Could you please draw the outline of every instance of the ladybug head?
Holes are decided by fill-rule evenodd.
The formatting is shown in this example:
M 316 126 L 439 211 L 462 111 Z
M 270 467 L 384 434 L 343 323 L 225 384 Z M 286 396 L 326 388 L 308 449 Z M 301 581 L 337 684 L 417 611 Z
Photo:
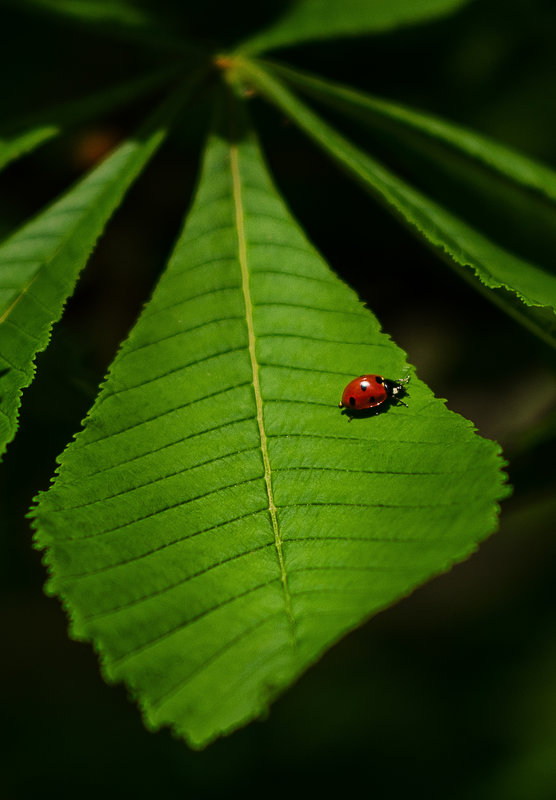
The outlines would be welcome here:
M 396 381 L 387 379 L 384 379 L 383 384 L 390 400 L 402 402 L 401 398 L 407 394 L 406 386 L 410 379 L 409 377 Z

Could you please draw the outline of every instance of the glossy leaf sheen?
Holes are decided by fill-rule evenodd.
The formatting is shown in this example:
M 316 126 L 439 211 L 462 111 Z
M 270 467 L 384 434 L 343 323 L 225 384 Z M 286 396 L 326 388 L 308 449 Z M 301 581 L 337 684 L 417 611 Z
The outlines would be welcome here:
M 502 247 L 401 179 L 376 160 L 347 140 L 296 97 L 275 77 L 258 65 L 248 61 L 238 60 L 238 68 L 243 75 L 282 109 L 316 142 L 349 173 L 400 216 L 433 247 L 461 267 L 470 267 L 482 283 L 490 289 L 505 289 L 516 294 L 525 305 L 556 309 L 556 275 Z
M 452 12 L 466 4 L 470 0 L 341 0 L 294 0 L 284 15 L 266 29 L 254 36 L 240 47 L 241 52 L 253 54 L 314 40 L 322 40 L 348 36 L 360 36 L 388 31 L 399 27 L 421 23 Z
M 150 727 L 169 725 L 196 747 L 264 712 L 269 702 L 345 632 L 471 551 L 496 524 L 496 500 L 504 494 L 497 446 L 475 435 L 470 423 L 452 412 L 413 376 L 408 407 L 391 407 L 385 414 L 349 422 L 336 407 L 344 386 L 355 375 L 372 371 L 396 378 L 409 372 L 404 353 L 380 332 L 376 319 L 326 265 L 292 219 L 271 182 L 253 138 L 229 139 L 218 128 L 208 143 L 200 187 L 184 233 L 153 296 L 118 355 L 83 430 L 61 456 L 58 478 L 34 510 L 38 542 L 52 571 L 49 589 L 61 596 L 71 612 L 73 636 L 94 641 L 109 680 L 124 680 L 138 699 Z
M 110 156 L 60 199 L 17 232 L 0 246 L 0 455 L 15 434 L 21 391 L 32 382 L 34 375 L 34 361 L 36 354 L 47 346 L 53 323 L 59 319 L 66 301 L 73 291 L 78 277 L 106 223 L 128 189 L 165 137 L 168 125 L 185 97 L 181 90 L 162 105 L 141 129 L 135 138 L 125 142 Z

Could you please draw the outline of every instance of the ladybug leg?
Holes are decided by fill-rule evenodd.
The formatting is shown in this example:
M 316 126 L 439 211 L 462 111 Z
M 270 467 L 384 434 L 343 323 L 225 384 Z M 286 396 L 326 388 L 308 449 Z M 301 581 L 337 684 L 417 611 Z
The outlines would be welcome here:
M 405 396 L 409 394 L 404 387 L 409 383 L 411 375 L 406 377 L 399 379 L 396 382 L 397 386 L 394 390 L 392 400 L 396 405 L 401 404 L 407 408 L 409 406 L 404 402 L 399 395 Z
M 341 414 L 347 416 L 348 418 L 348 423 L 349 421 L 350 423 L 353 418 L 349 413 L 349 409 L 341 402 L 337 405 L 341 410 Z
M 398 396 L 394 395 L 390 400 L 390 403 L 396 406 L 400 404 L 406 407 L 407 408 L 409 407 L 407 403 Z M 404 396 L 406 396 L 406 394 L 404 391 Z

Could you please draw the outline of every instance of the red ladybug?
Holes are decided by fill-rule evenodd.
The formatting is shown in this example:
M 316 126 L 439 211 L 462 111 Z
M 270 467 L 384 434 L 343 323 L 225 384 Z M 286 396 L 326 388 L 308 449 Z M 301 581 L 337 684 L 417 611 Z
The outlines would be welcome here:
M 343 392 L 339 408 L 346 410 L 348 414 L 368 411 L 392 403 L 407 406 L 400 398 L 406 394 L 405 386 L 409 381 L 409 377 L 396 381 L 385 378 L 379 375 L 370 374 L 361 376 L 349 382 Z

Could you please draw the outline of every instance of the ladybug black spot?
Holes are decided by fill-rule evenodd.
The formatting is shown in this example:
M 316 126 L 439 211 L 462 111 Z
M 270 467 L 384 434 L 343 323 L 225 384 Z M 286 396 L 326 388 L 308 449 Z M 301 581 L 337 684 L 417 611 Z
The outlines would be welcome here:
M 381 384 L 383 383 L 383 380 L 381 376 L 377 376 L 375 377 L 376 383 Z
M 362 382 L 360 385 L 361 390 L 364 392 L 367 390 L 368 386 L 369 385 L 365 382 Z
M 354 397 L 350 397 L 349 400 L 350 405 L 353 406 L 355 405 L 356 401 Z
M 371 404 L 375 402 L 376 400 L 377 399 L 373 396 L 372 395 L 369 399 L 369 403 L 371 403 Z

